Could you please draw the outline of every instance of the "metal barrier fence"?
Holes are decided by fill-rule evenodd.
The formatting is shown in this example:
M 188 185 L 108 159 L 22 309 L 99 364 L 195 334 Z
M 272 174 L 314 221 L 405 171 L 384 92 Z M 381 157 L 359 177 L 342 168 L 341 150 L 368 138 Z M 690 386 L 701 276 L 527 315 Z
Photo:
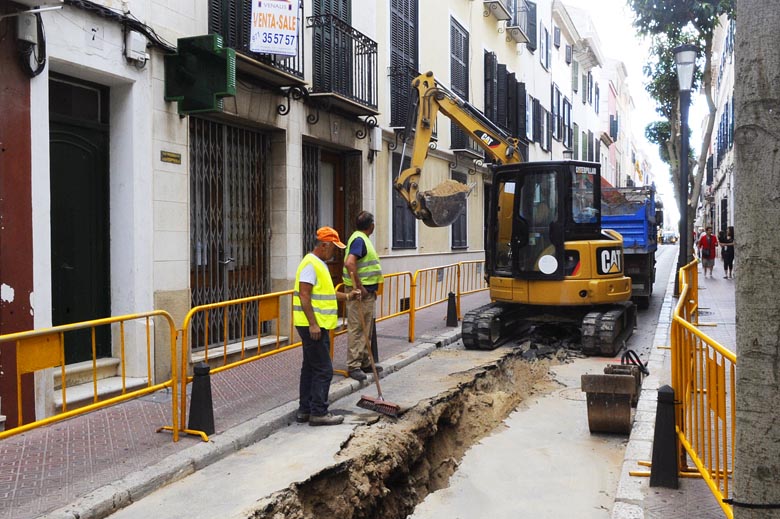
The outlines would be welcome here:
M 193 307 L 185 317 L 182 327 L 181 381 L 180 416 L 181 431 L 188 434 L 199 435 L 205 441 L 209 441 L 206 432 L 186 428 L 187 398 L 186 386 L 194 378 L 187 375 L 193 347 L 203 346 L 203 361 L 209 363 L 210 350 L 221 353 L 222 365 L 214 368 L 209 373 L 214 374 L 299 347 L 301 342 L 290 342 L 294 336 L 293 322 L 291 317 L 287 336 L 282 336 L 282 299 L 288 299 L 289 316 L 292 316 L 293 289 L 279 292 L 226 301 Z M 256 313 L 256 321 L 260 330 L 267 322 L 273 327 L 272 333 L 262 336 L 247 337 L 245 323 L 248 309 Z M 205 323 L 203 336 L 196 341 L 192 340 L 190 331 L 192 320 L 202 314 Z M 227 325 L 228 315 L 237 309 L 241 314 L 240 330 L 230 330 Z M 209 336 L 209 323 L 213 314 L 225 321 L 225 326 L 214 328 L 219 337 Z M 240 341 L 235 343 L 230 339 L 231 334 L 240 336 Z M 272 347 L 269 351 L 263 352 L 263 342 Z M 228 356 L 239 356 L 238 360 L 228 362 Z M 331 331 L 331 358 L 333 355 L 333 331 Z M 246 353 L 254 349 L 254 354 L 248 357 Z
M 181 351 L 177 356 L 177 332 L 172 318 L 165 310 L 114 317 L 0 336 L 0 342 L 16 341 L 19 403 L 21 424 L 21 375 L 55 367 L 61 367 L 63 412 L 54 416 L 32 422 L 0 433 L 0 439 L 35 428 L 170 387 L 172 392 L 172 425 L 159 428 L 172 431 L 176 442 L 180 432 L 197 435 L 207 442 L 208 436 L 202 431 L 187 429 L 187 384 L 194 379 L 188 374 L 191 361 L 202 359 L 205 363 L 218 364 L 221 356 L 221 364 L 209 370 L 213 374 L 302 346 L 300 340 L 292 342 L 296 335 L 292 321 L 292 290 L 278 292 L 193 307 L 186 315 L 181 328 Z M 384 275 L 383 289 L 377 296 L 376 320 L 380 321 L 409 314 L 409 342 L 414 342 L 414 319 L 416 311 L 446 301 L 451 291 L 455 293 L 460 318 L 460 295 L 487 289 L 486 281 L 479 277 L 483 270 L 484 261 L 469 261 L 419 270 L 414 273 L 402 272 Z M 67 410 L 64 343 L 63 334 L 78 329 L 92 329 L 93 403 L 74 410 Z M 95 327 L 115 325 L 114 341 L 119 343 L 119 362 L 122 373 L 121 395 L 101 400 L 98 395 L 97 355 L 95 345 Z M 125 322 L 146 318 L 146 350 L 147 370 L 145 387 L 128 391 L 126 385 Z M 152 385 L 152 362 L 150 321 L 155 316 L 167 320 L 170 331 L 171 379 Z M 255 318 L 259 329 L 265 330 L 262 335 L 247 336 L 246 325 L 248 312 Z M 197 337 L 193 337 L 192 322 L 197 317 L 204 320 Z M 334 353 L 334 337 L 347 332 L 344 327 L 331 331 L 331 358 Z M 241 317 L 238 331 L 229 325 L 230 316 L 237 314 Z M 284 317 L 288 317 L 289 325 L 282 330 Z M 282 308 L 290 309 L 283 315 Z
M 680 296 L 674 312 L 671 332 L 672 383 L 677 403 L 675 417 L 681 475 L 698 472 L 707 484 L 727 517 L 733 519 L 733 509 L 722 501 L 729 497 L 735 450 L 736 404 L 735 394 L 737 358 L 735 354 L 699 330 L 698 281 L 697 260 L 680 269 Z M 693 461 L 696 470 L 688 467 L 687 457 Z
M 171 359 L 176 359 L 176 329 L 172 318 L 166 311 L 151 311 L 151 312 L 112 317 L 22 332 L 0 335 L 0 343 L 16 342 L 16 349 L 18 426 L 0 433 L 0 439 L 25 432 L 32 429 L 53 423 L 151 393 L 167 387 L 172 388 L 172 427 L 165 427 L 174 430 L 174 439 L 178 440 L 178 429 L 176 408 L 177 402 L 176 386 L 177 382 L 177 373 L 174 365 L 171 370 L 171 378 L 161 383 L 152 384 L 152 359 L 151 344 L 152 338 L 151 319 L 158 317 L 167 321 L 170 332 L 170 339 L 169 343 Z M 92 382 L 93 388 L 92 403 L 76 409 L 68 410 L 67 381 L 65 365 L 65 337 L 70 331 L 90 330 L 92 358 Z M 60 367 L 62 401 L 60 413 L 24 424 L 22 412 L 22 375 L 56 367 Z M 98 389 L 96 331 L 105 326 L 110 328 L 110 336 L 113 344 L 118 343 L 121 372 L 121 388 L 117 391 L 119 395 L 100 400 Z M 126 324 L 144 319 L 146 339 L 146 381 L 143 387 L 128 391 L 126 369 Z

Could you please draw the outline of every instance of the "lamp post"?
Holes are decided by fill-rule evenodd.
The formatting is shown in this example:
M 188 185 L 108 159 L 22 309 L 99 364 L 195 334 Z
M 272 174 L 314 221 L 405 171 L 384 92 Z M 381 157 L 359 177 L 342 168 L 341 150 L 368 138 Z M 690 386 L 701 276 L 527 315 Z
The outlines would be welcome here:
M 673 49 L 676 65 L 680 95 L 680 125 L 681 129 L 679 198 L 680 216 L 679 232 L 680 238 L 680 245 L 677 268 L 678 274 L 675 278 L 675 296 L 679 295 L 680 288 L 679 283 L 679 270 L 688 263 L 689 246 L 688 241 L 689 236 L 687 223 L 688 217 L 688 174 L 689 166 L 688 159 L 689 151 L 688 118 L 697 49 L 694 45 L 684 44 Z

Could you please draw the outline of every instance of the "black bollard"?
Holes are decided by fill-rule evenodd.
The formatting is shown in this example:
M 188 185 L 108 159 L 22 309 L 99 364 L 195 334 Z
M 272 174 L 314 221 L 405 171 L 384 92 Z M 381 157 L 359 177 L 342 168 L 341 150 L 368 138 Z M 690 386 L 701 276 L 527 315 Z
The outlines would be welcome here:
M 447 318 L 446 327 L 457 327 L 458 325 L 457 309 L 456 304 L 455 295 L 452 291 L 448 295 Z
M 678 478 L 678 457 L 677 440 L 675 430 L 675 410 L 674 405 L 675 398 L 674 389 L 667 385 L 658 388 L 658 397 L 652 456 L 652 463 L 650 481 L 650 486 L 677 489 L 679 485 Z
M 188 429 L 192 430 L 201 431 L 208 435 L 214 434 L 215 430 L 211 387 L 210 380 L 210 367 L 205 363 L 201 362 L 194 366 L 194 373 L 190 403 Z

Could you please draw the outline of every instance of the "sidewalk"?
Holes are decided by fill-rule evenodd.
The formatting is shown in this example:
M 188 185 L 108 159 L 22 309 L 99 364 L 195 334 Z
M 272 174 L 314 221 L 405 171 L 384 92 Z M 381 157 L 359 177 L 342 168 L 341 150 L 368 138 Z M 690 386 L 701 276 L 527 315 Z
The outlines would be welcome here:
M 674 277 L 676 273 L 673 268 L 667 287 L 648 366 L 650 374 L 644 381 L 635 419 L 626 452 L 612 515 L 612 519 L 685 519 L 693 517 L 719 519 L 724 517 L 724 513 L 703 479 L 680 478 L 678 490 L 649 487 L 649 477 L 631 477 L 629 471 L 648 471 L 647 467 L 638 465 L 637 461 L 651 461 L 658 388 L 671 382 L 671 353 L 669 349 L 658 348 L 670 345 L 672 314 L 678 299 L 674 297 Z M 736 352 L 735 279 L 723 279 L 722 262 L 717 260 L 712 278 L 705 278 L 699 265 L 699 286 L 700 324 L 715 325 L 702 327 L 704 332 L 725 347 Z
M 35 518 L 58 509 L 57 517 L 96 517 L 137 495 L 146 493 L 254 443 L 293 421 L 298 397 L 298 375 L 301 363 L 300 348 L 220 373 L 211 379 L 216 432 L 206 444 L 199 437 L 183 435 L 175 444 L 169 432 L 155 433 L 159 427 L 170 424 L 170 392 L 160 392 L 9 438 L 0 442 L 0 518 L 19 519 Z M 408 316 L 400 316 L 377 323 L 380 362 L 385 366 L 386 375 L 424 356 L 438 347 L 459 340 L 460 328 L 446 328 L 446 302 L 417 312 L 415 344 L 407 342 Z M 356 392 L 361 386 L 356 381 L 335 375 L 331 389 L 331 400 Z M 462 312 L 490 302 L 485 291 L 462 297 Z M 346 333 L 335 340 L 334 366 L 343 368 L 346 363 Z M 392 366 L 382 362 L 391 358 L 395 361 Z

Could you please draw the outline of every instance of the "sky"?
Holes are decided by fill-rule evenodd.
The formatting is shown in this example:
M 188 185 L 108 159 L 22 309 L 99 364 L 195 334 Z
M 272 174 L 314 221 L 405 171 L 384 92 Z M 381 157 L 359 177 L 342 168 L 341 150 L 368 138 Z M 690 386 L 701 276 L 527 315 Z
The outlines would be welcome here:
M 661 116 L 655 111 L 655 103 L 644 88 L 645 79 L 642 68 L 648 61 L 649 51 L 649 42 L 638 37 L 632 25 L 633 12 L 627 5 L 626 0 L 563 0 L 564 5 L 581 9 L 588 12 L 596 28 L 601 45 L 602 55 L 622 61 L 625 65 L 628 73 L 627 81 L 635 107 L 631 117 L 631 126 L 632 132 L 651 164 L 658 191 L 662 196 L 667 215 L 666 222 L 677 221 L 679 217 L 669 175 L 669 166 L 662 162 L 658 154 L 658 147 L 645 139 L 645 127 L 651 122 L 660 120 Z M 695 103 L 691 110 L 689 122 L 692 129 L 696 127 L 697 109 Z M 690 143 L 697 142 L 695 138 Z

